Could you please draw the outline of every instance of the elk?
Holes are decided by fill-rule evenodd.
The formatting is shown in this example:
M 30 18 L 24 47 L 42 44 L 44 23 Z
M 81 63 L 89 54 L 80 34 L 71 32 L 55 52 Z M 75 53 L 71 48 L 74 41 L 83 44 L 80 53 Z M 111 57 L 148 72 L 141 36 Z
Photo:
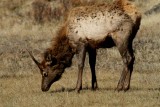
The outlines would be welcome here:
M 88 6 L 84 6 L 73 8 L 68 14 L 68 16 L 64 23 L 57 32 L 55 37 L 52 42 L 51 47 L 47 49 L 44 53 L 42 62 L 38 62 L 30 52 L 29 53 L 31 57 L 36 64 L 39 68 L 42 76 L 42 83 L 41 87 L 42 91 L 48 91 L 53 83 L 61 78 L 62 75 L 66 68 L 71 66 L 73 56 L 76 55 L 78 62 L 78 77 L 77 81 L 76 90 L 79 93 L 82 88 L 82 77 L 86 52 L 89 56 L 89 63 L 91 71 L 92 76 L 92 80 L 91 82 L 93 91 L 98 88 L 95 69 L 96 59 L 96 50 L 100 48 L 110 48 L 116 46 L 122 58 L 124 64 L 123 66 L 123 70 L 116 89 L 118 91 L 127 91 L 130 87 L 130 82 L 133 69 L 133 66 L 135 58 L 133 51 L 132 44 L 140 25 L 140 19 L 141 19 L 140 15 L 134 7 L 130 3 L 124 4 L 123 0 L 118 1 L 114 1 L 112 5 L 106 4 Z M 125 9 L 130 7 L 131 5 L 132 10 L 130 11 Z

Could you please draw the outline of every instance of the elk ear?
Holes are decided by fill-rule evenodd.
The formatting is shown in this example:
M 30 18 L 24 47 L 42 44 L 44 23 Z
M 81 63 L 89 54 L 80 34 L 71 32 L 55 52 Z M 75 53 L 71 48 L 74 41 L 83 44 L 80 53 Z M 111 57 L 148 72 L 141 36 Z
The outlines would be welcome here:
M 57 64 L 57 59 L 54 57 L 52 57 L 52 63 L 49 65 L 53 66 Z
M 40 73 L 42 73 L 43 69 L 43 68 L 42 64 L 37 61 L 34 57 L 31 52 L 26 49 L 32 59 L 39 68 L 40 69 Z
M 44 54 L 44 58 L 46 62 L 46 65 L 48 65 L 52 66 L 56 64 L 57 62 L 57 60 L 55 56 L 53 54 L 52 56 L 51 50 L 48 49 Z
M 47 61 L 51 61 L 52 59 L 52 51 L 50 49 L 46 49 L 48 50 L 44 53 L 44 59 Z

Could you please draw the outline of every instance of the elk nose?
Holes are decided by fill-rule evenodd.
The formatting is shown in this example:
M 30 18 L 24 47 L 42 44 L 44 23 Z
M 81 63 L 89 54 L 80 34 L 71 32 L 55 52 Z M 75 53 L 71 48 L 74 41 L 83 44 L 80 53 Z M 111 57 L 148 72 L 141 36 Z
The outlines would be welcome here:
M 47 87 L 43 87 L 40 89 L 44 92 L 48 91 L 50 89 Z

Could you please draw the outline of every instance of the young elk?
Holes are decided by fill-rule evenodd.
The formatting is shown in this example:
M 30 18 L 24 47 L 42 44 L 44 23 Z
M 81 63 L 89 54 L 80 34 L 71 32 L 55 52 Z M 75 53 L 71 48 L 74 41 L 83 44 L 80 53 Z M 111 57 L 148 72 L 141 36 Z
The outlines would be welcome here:
M 33 60 L 38 66 L 42 75 L 42 91 L 48 91 L 50 87 L 55 81 L 59 80 L 65 69 L 66 68 L 71 66 L 73 56 L 76 54 L 78 62 L 78 78 L 76 87 L 76 91 L 79 92 L 82 88 L 82 76 L 84 65 L 85 58 L 87 51 L 89 55 L 89 62 L 91 70 L 92 76 L 92 89 L 97 89 L 97 82 L 95 70 L 96 58 L 96 49 L 101 48 L 110 48 L 116 46 L 119 51 L 121 56 L 123 60 L 124 66 L 121 76 L 116 89 L 119 91 L 123 90 L 125 91 L 129 89 L 130 85 L 131 75 L 133 70 L 133 66 L 135 58 L 133 53 L 132 42 L 135 37 L 140 25 L 140 19 L 131 16 L 135 16 L 128 13 L 124 10 L 123 5 L 120 5 L 115 2 L 111 5 L 105 4 L 101 5 L 85 6 L 75 8 L 70 11 L 64 25 L 58 30 L 57 34 L 52 43 L 51 47 L 44 52 L 43 62 L 39 63 L 29 51 L 29 53 Z M 139 16 L 135 12 L 135 15 Z

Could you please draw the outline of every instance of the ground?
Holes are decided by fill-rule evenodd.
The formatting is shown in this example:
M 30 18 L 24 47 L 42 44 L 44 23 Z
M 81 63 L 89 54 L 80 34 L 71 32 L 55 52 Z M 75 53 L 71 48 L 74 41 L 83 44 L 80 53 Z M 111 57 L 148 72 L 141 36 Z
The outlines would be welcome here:
M 14 107 L 12 106 L 21 107 L 31 107 L 29 106 L 35 107 L 39 106 L 40 107 L 49 107 L 52 105 L 55 107 L 95 107 L 99 106 L 104 107 L 117 107 L 115 106 L 122 107 L 159 107 L 160 105 L 160 88 L 158 85 L 160 82 L 160 73 L 140 73 L 136 72 L 133 74 L 131 88 L 128 92 L 118 92 L 114 90 L 116 86 L 119 76 L 119 72 L 108 72 L 104 74 L 104 72 L 97 73 L 98 82 L 99 88 L 97 91 L 91 91 L 90 88 L 91 87 L 90 82 L 90 74 L 89 72 L 83 73 L 85 74 L 83 80 L 83 90 L 78 94 L 75 92 L 74 87 L 75 89 L 76 79 L 77 73 L 73 71 L 69 71 L 64 74 L 62 79 L 54 84 L 52 86 L 49 92 L 42 92 L 40 89 L 40 84 L 41 78 L 40 74 L 29 75 L 25 76 L 1 78 L 0 81 L 1 86 L 3 89 L 1 93 L 1 99 L 0 101 L 1 107 Z

